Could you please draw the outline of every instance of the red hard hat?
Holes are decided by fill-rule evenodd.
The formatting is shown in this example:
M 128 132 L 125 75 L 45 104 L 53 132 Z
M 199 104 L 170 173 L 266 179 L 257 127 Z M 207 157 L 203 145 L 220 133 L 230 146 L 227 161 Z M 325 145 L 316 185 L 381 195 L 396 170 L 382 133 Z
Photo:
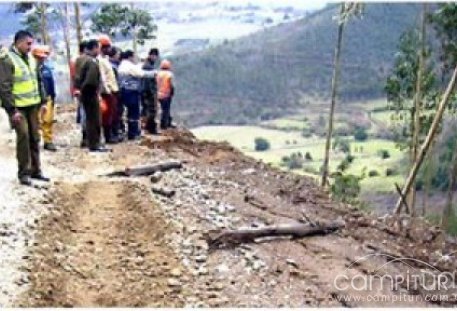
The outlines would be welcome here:
M 108 46 L 112 45 L 112 42 L 109 36 L 104 34 L 99 36 L 98 40 L 101 46 Z

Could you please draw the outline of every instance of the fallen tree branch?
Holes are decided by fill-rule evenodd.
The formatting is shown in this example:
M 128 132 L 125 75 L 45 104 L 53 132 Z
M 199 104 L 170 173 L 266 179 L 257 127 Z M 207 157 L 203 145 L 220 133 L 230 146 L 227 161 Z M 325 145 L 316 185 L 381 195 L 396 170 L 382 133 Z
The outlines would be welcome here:
M 269 237 L 283 237 L 299 238 L 320 235 L 326 235 L 344 227 L 346 223 L 342 222 L 334 222 L 327 224 L 319 224 L 315 226 L 307 224 L 280 225 L 274 226 L 269 226 L 261 228 L 255 228 L 232 230 L 226 230 L 207 233 L 206 240 L 210 249 L 220 248 L 227 245 L 228 247 L 245 243 L 251 243 L 256 242 L 257 239 Z
M 174 169 L 178 169 L 182 168 L 182 162 L 174 160 L 163 162 L 148 165 L 141 166 L 135 167 L 127 167 L 125 170 L 115 171 L 104 176 L 111 177 L 122 176 L 126 177 L 141 176 L 146 176 L 151 175 L 157 172 L 163 172 L 168 171 Z

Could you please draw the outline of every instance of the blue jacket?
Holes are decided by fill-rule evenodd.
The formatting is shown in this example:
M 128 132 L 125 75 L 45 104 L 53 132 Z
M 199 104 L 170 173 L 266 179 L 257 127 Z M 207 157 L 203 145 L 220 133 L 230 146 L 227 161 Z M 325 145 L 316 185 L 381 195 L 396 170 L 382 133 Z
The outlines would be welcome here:
M 46 98 L 48 96 L 50 96 L 54 102 L 56 96 L 55 89 L 55 83 L 52 69 L 48 64 L 44 63 L 40 65 L 39 66 L 40 74 L 42 78 L 42 83 Z

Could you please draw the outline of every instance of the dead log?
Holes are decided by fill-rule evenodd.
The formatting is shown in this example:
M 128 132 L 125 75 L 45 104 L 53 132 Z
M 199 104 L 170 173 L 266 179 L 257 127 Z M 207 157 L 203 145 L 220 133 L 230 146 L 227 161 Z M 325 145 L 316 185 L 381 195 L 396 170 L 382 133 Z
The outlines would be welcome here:
M 163 172 L 168 171 L 174 169 L 182 169 L 182 162 L 174 160 L 170 161 L 161 162 L 153 164 L 135 167 L 128 167 L 124 170 L 117 171 L 107 174 L 108 177 L 125 176 L 123 177 L 146 176 L 151 175 L 157 172 Z
M 206 240 L 210 249 L 220 248 L 224 246 L 228 247 L 245 243 L 252 243 L 261 238 L 271 238 L 275 237 L 282 238 L 286 237 L 297 238 L 320 235 L 326 235 L 344 227 L 346 223 L 342 222 L 335 222 L 327 224 L 318 224 L 314 226 L 309 224 L 298 224 L 286 225 L 268 226 L 260 228 L 255 228 L 232 230 L 215 231 L 207 233 Z

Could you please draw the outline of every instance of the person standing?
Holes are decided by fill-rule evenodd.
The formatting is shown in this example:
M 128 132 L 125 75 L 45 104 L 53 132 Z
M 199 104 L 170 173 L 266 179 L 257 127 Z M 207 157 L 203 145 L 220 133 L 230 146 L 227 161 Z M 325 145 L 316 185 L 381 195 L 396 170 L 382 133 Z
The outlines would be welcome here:
M 80 92 L 80 100 L 84 109 L 86 121 L 87 142 L 90 151 L 95 152 L 105 152 L 109 150 L 101 146 L 100 140 L 101 136 L 101 119 L 100 112 L 99 91 L 102 84 L 100 70 L 97 58 L 100 52 L 99 42 L 96 40 L 90 40 L 86 43 L 85 54 L 78 59 L 75 65 L 75 86 Z
M 35 60 L 30 54 L 31 48 L 34 41 L 33 35 L 29 31 L 19 30 L 14 37 L 14 42 L 10 49 L 1 51 L 0 56 L 0 99 L 4 108 L 8 114 L 16 133 L 16 149 L 18 165 L 18 178 L 21 185 L 32 185 L 31 179 L 35 179 L 43 181 L 50 181 L 50 179 L 44 176 L 41 169 L 40 156 L 40 151 L 39 114 L 45 112 L 46 108 L 44 104 L 45 100 L 41 86 L 41 81 L 37 71 L 37 66 Z
M 113 135 L 113 120 L 117 114 L 117 94 L 119 89 L 115 73 L 109 60 L 109 54 L 112 48 L 112 43 L 110 38 L 106 35 L 102 35 L 99 37 L 99 41 L 101 48 L 101 52 L 98 57 L 101 74 L 102 83 L 101 94 L 102 99 L 106 102 L 106 112 L 103 113 L 102 118 L 103 132 L 105 139 L 105 143 L 109 144 L 118 143 L 117 139 Z
M 172 124 L 171 109 L 171 105 L 175 90 L 174 85 L 174 78 L 173 74 L 171 70 L 171 62 L 168 60 L 163 60 L 160 65 L 160 70 L 157 75 L 157 79 L 158 99 L 160 103 L 162 112 L 161 117 L 161 129 L 165 130 L 169 128 L 173 128 L 176 127 Z
M 55 152 L 57 149 L 53 142 L 54 107 L 56 95 L 55 90 L 55 84 L 52 69 L 46 62 L 50 54 L 50 47 L 46 45 L 41 46 L 37 46 L 33 48 L 32 53 L 36 60 L 38 65 L 38 73 L 41 78 L 43 90 L 43 94 L 46 100 L 46 113 L 41 115 L 40 116 L 40 123 L 44 145 L 44 149 L 46 150 Z
M 116 108 L 116 112 L 113 117 L 113 124 L 112 124 L 114 140 L 119 142 L 123 140 L 125 135 L 125 125 L 123 119 L 124 107 L 120 98 L 120 91 L 114 94 L 116 98 L 117 107 Z M 109 53 L 109 60 L 114 72 L 117 83 L 120 84 L 119 77 L 118 69 L 120 64 L 122 51 L 116 47 L 112 47 Z
M 157 135 L 158 133 L 156 121 L 157 111 L 158 106 L 157 93 L 157 82 L 155 78 L 143 78 L 142 97 L 142 114 L 145 119 L 145 128 L 146 132 L 150 134 Z M 149 51 L 148 57 L 143 65 L 142 69 L 146 71 L 152 71 L 156 69 L 155 67 L 159 57 L 159 49 L 154 48 Z
M 154 78 L 156 73 L 155 71 L 144 71 L 135 62 L 135 56 L 133 51 L 129 50 L 122 53 L 122 60 L 118 70 L 119 74 L 121 94 L 121 101 L 126 106 L 127 110 L 128 128 L 127 132 L 128 132 L 127 136 L 129 140 L 134 140 L 139 138 L 141 134 L 140 124 L 140 117 L 141 113 L 140 102 L 142 78 L 149 77 Z
M 71 88 L 71 95 L 73 96 L 75 103 L 77 107 L 77 111 L 76 122 L 81 125 L 81 132 L 82 136 L 80 147 L 83 148 L 87 147 L 87 136 L 85 128 L 85 115 L 84 111 L 83 106 L 80 100 L 80 90 L 75 87 L 75 79 L 76 69 L 75 67 L 78 60 L 80 58 L 85 54 L 86 41 L 82 41 L 79 45 L 79 54 L 75 59 L 71 61 L 70 66 Z

